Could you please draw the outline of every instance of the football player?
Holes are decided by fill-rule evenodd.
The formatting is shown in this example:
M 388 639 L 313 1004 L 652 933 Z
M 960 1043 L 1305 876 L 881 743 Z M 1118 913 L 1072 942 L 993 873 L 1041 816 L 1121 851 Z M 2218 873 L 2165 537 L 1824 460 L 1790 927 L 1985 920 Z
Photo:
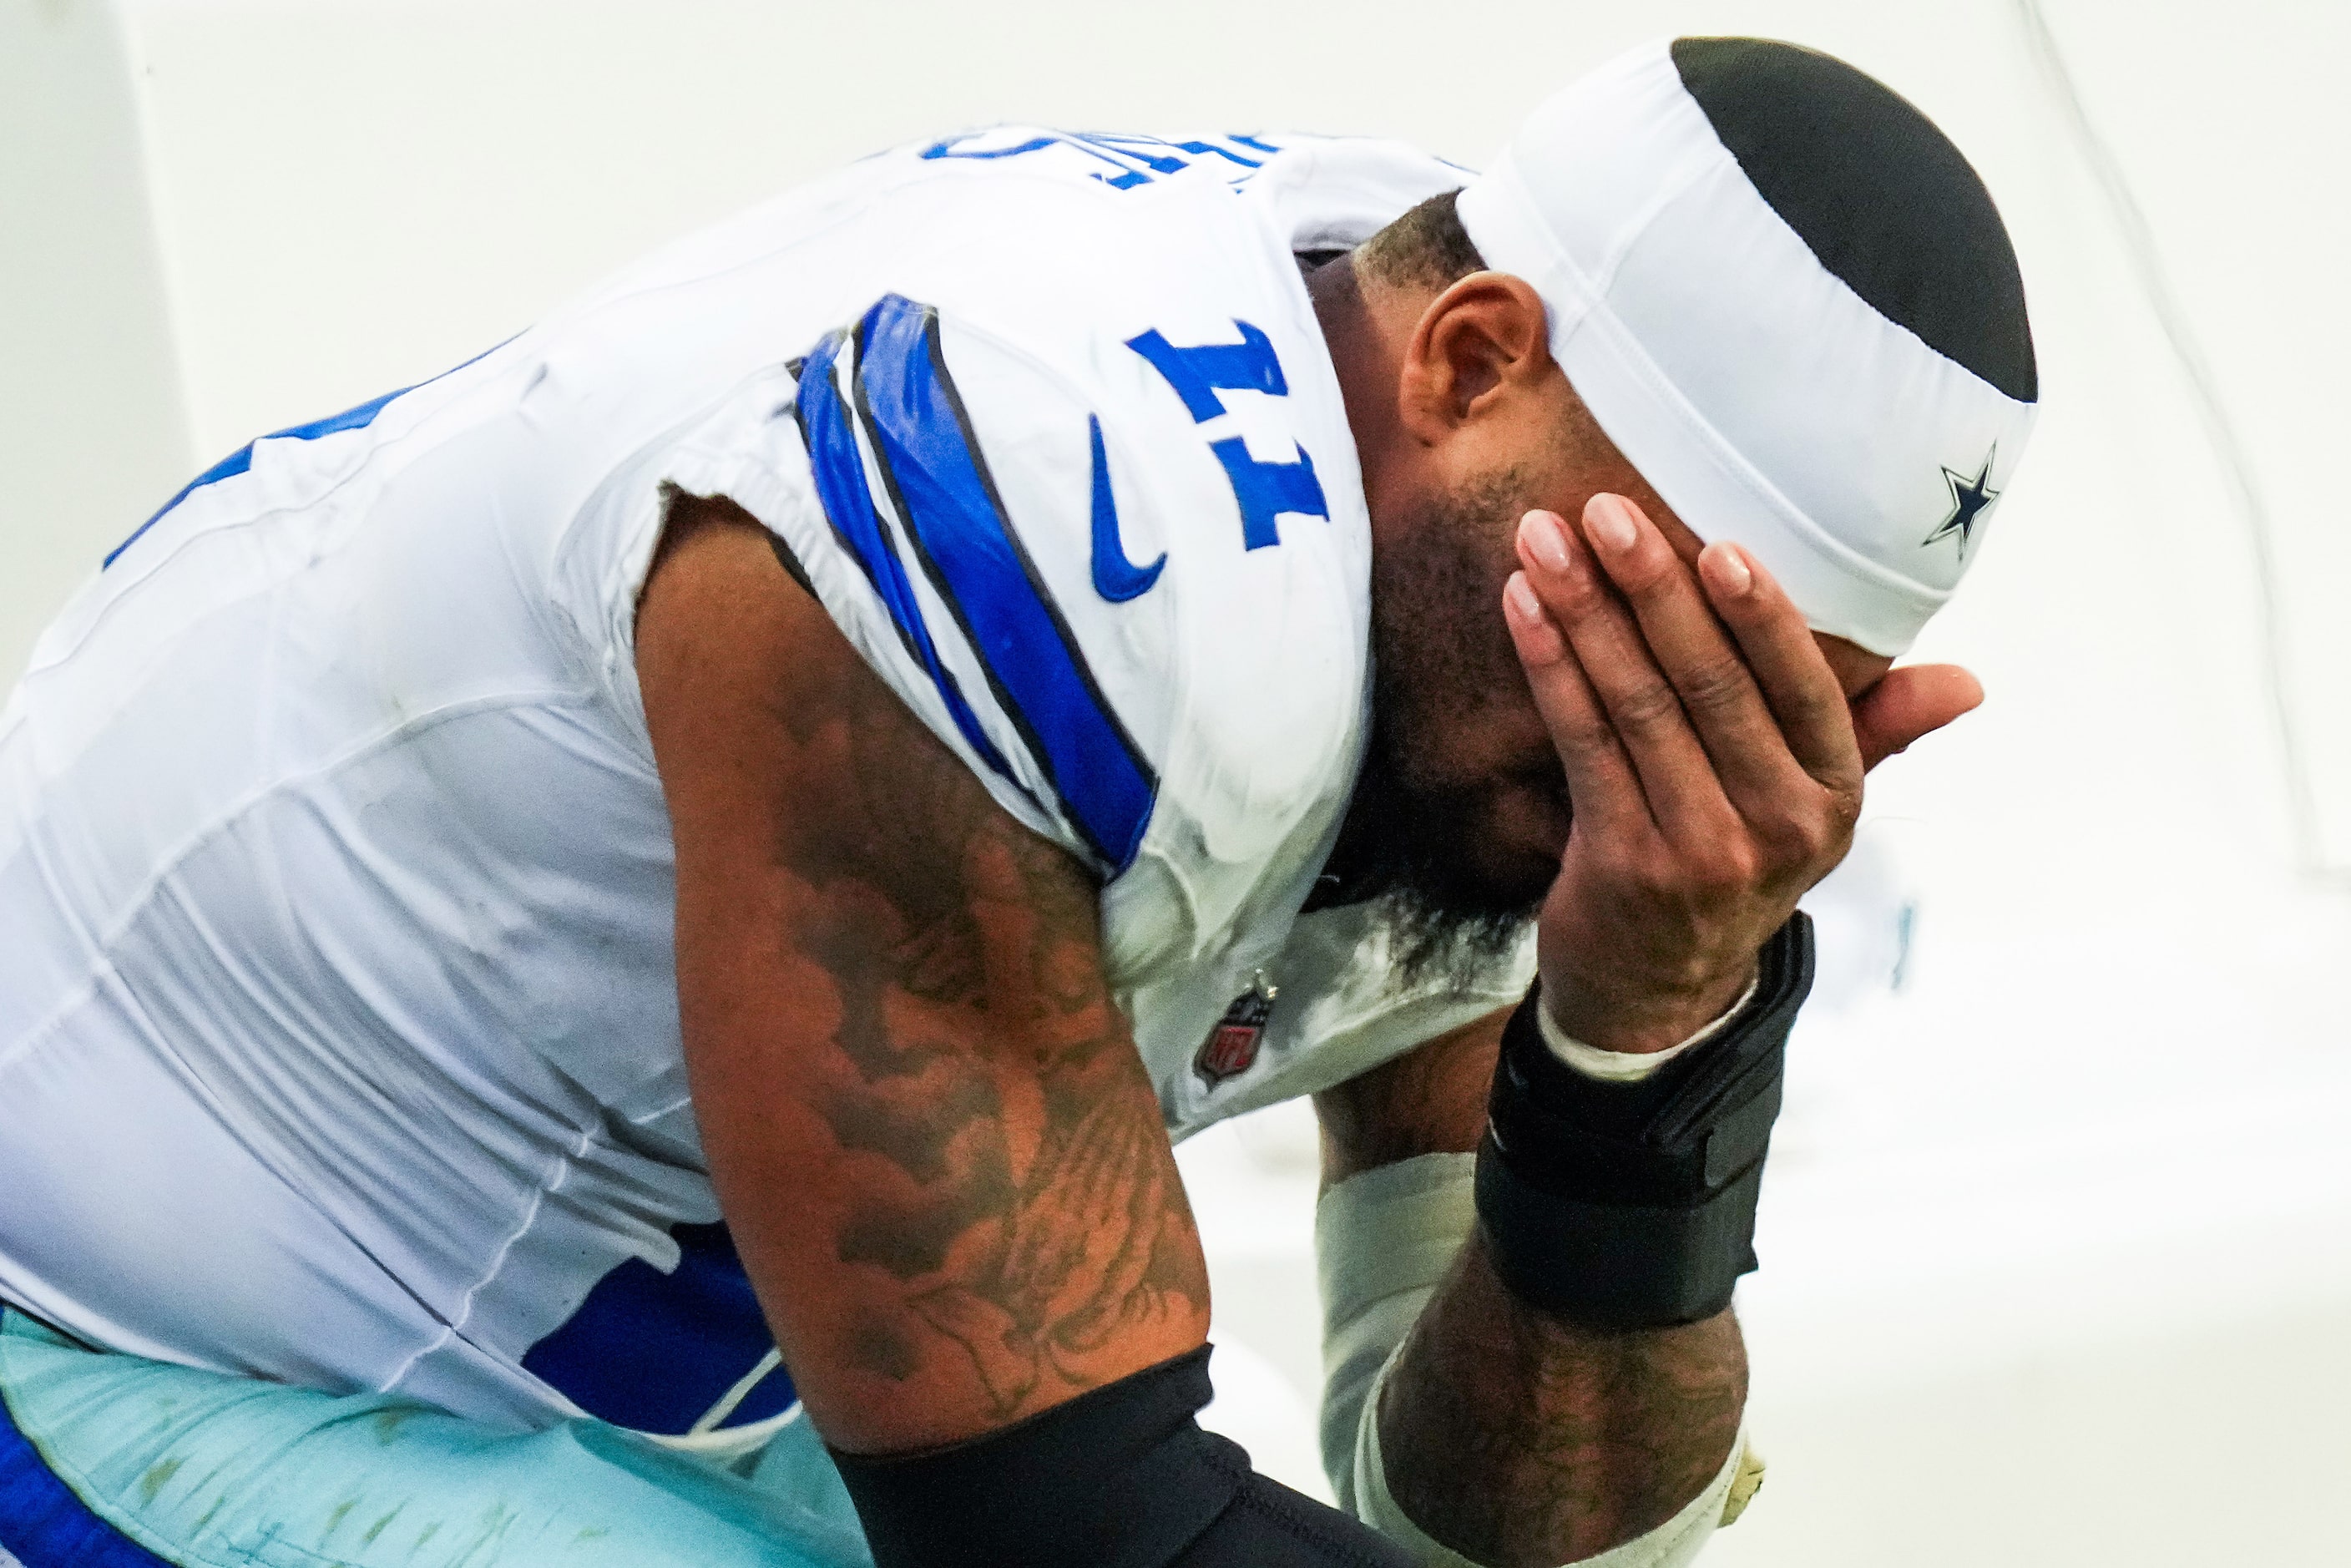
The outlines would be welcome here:
M 1848 66 L 1784 44 L 1690 38 L 1643 47 L 1548 101 L 1482 176 L 1382 141 L 987 131 L 878 156 L 677 245 L 443 377 L 246 446 L 137 529 L 47 632 L 0 727 L 0 1560 L 25 1563 L 1219 1564 L 1685 1563 L 1751 1487 L 1732 1283 L 1745 1271 L 1787 1030 L 1811 976 L 1798 897 L 1844 853 L 1869 767 L 1974 705 L 1963 671 L 1889 666 L 1959 580 L 2022 453 L 2037 392 L 2022 288 L 2001 219 L 1969 165 L 1914 108 Z M 1210 1301 L 1171 1143 L 1225 1116 L 1312 1093 L 1325 1123 L 1326 1451 L 1343 1511 L 1285 1491 L 1200 1427 Z

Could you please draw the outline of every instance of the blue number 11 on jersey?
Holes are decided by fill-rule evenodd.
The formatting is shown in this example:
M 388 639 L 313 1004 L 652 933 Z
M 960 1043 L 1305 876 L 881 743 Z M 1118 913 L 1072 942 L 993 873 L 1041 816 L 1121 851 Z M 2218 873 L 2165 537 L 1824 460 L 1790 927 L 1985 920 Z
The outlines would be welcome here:
M 1230 412 L 1220 392 L 1245 391 L 1284 398 L 1290 390 L 1270 337 L 1252 324 L 1236 320 L 1242 341 L 1181 347 L 1170 343 L 1155 328 L 1128 340 L 1127 345 L 1151 363 L 1176 392 L 1196 423 L 1206 423 Z M 1252 456 L 1241 436 L 1210 442 L 1210 449 L 1225 468 L 1240 511 L 1245 549 L 1252 550 L 1280 544 L 1275 518 L 1285 513 L 1329 518 L 1327 501 L 1309 454 L 1293 441 L 1294 461 L 1268 463 Z

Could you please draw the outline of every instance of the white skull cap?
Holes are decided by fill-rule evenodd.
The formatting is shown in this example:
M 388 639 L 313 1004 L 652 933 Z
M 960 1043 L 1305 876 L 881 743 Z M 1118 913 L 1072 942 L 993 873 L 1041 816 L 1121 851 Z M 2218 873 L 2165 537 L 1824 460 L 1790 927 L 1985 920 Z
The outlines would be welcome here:
M 1751 39 L 1678 39 L 1637 47 L 1552 97 L 1534 112 L 1494 166 L 1458 194 L 1458 218 L 1489 267 L 1524 277 L 1546 303 L 1552 351 L 1602 428 L 1688 528 L 1704 539 L 1736 539 L 1779 580 L 1814 627 L 1885 655 L 1899 655 L 1956 586 L 2023 453 L 2037 407 L 2037 376 L 2014 256 L 1990 197 L 1960 155 L 1915 108 L 1852 67 L 1794 46 Z

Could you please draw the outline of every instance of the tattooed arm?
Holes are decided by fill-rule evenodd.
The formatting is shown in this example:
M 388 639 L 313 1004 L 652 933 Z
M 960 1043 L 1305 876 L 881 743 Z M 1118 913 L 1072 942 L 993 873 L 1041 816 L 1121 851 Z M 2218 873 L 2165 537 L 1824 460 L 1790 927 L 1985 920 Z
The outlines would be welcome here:
M 795 1382 L 827 1440 L 853 1452 L 897 1452 L 974 1437 L 1201 1344 L 1208 1319 L 1205 1265 L 1153 1092 L 1102 976 L 1095 883 L 1073 860 L 1019 825 L 876 677 L 772 552 L 764 531 L 728 502 L 678 500 L 639 612 L 638 670 L 677 848 L 677 973 L 691 1090 L 722 1205 Z
M 1472 1560 L 1497 1568 L 1550 1568 L 1595 1554 L 1661 1525 L 1703 1490 L 1729 1458 L 1747 1389 L 1743 1343 L 1730 1312 L 1683 1328 L 1611 1333 L 1582 1329 L 1519 1301 L 1503 1288 L 1475 1234 L 1419 1319 L 1387 1381 L 1376 1417 L 1390 1495 L 1426 1532 Z M 1473 1151 L 1479 1138 L 1503 1021 L 1500 1013 L 1447 1035 L 1318 1097 L 1326 1185 L 1421 1154 Z

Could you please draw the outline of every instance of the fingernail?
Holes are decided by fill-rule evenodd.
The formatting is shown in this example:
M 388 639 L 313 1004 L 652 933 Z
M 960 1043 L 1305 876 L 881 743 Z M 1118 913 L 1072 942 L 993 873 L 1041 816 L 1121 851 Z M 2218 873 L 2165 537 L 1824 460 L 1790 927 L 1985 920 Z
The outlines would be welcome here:
M 1544 568 L 1552 572 L 1564 574 L 1572 569 L 1572 558 L 1563 528 L 1556 515 L 1537 509 L 1527 513 L 1521 519 L 1520 532 L 1531 552 Z
M 1754 577 L 1742 552 L 1737 547 L 1725 545 L 1709 549 L 1708 565 L 1719 589 L 1731 597 L 1743 597 L 1752 591 Z
M 1629 509 L 1621 498 L 1608 495 L 1594 497 L 1587 506 L 1585 516 L 1586 526 L 1597 546 L 1611 552 L 1621 553 L 1630 550 L 1637 541 L 1637 531 Z
M 1543 612 L 1540 601 L 1523 572 L 1513 572 L 1508 580 L 1505 591 L 1505 605 L 1507 612 L 1526 626 L 1531 627 L 1540 624 Z

